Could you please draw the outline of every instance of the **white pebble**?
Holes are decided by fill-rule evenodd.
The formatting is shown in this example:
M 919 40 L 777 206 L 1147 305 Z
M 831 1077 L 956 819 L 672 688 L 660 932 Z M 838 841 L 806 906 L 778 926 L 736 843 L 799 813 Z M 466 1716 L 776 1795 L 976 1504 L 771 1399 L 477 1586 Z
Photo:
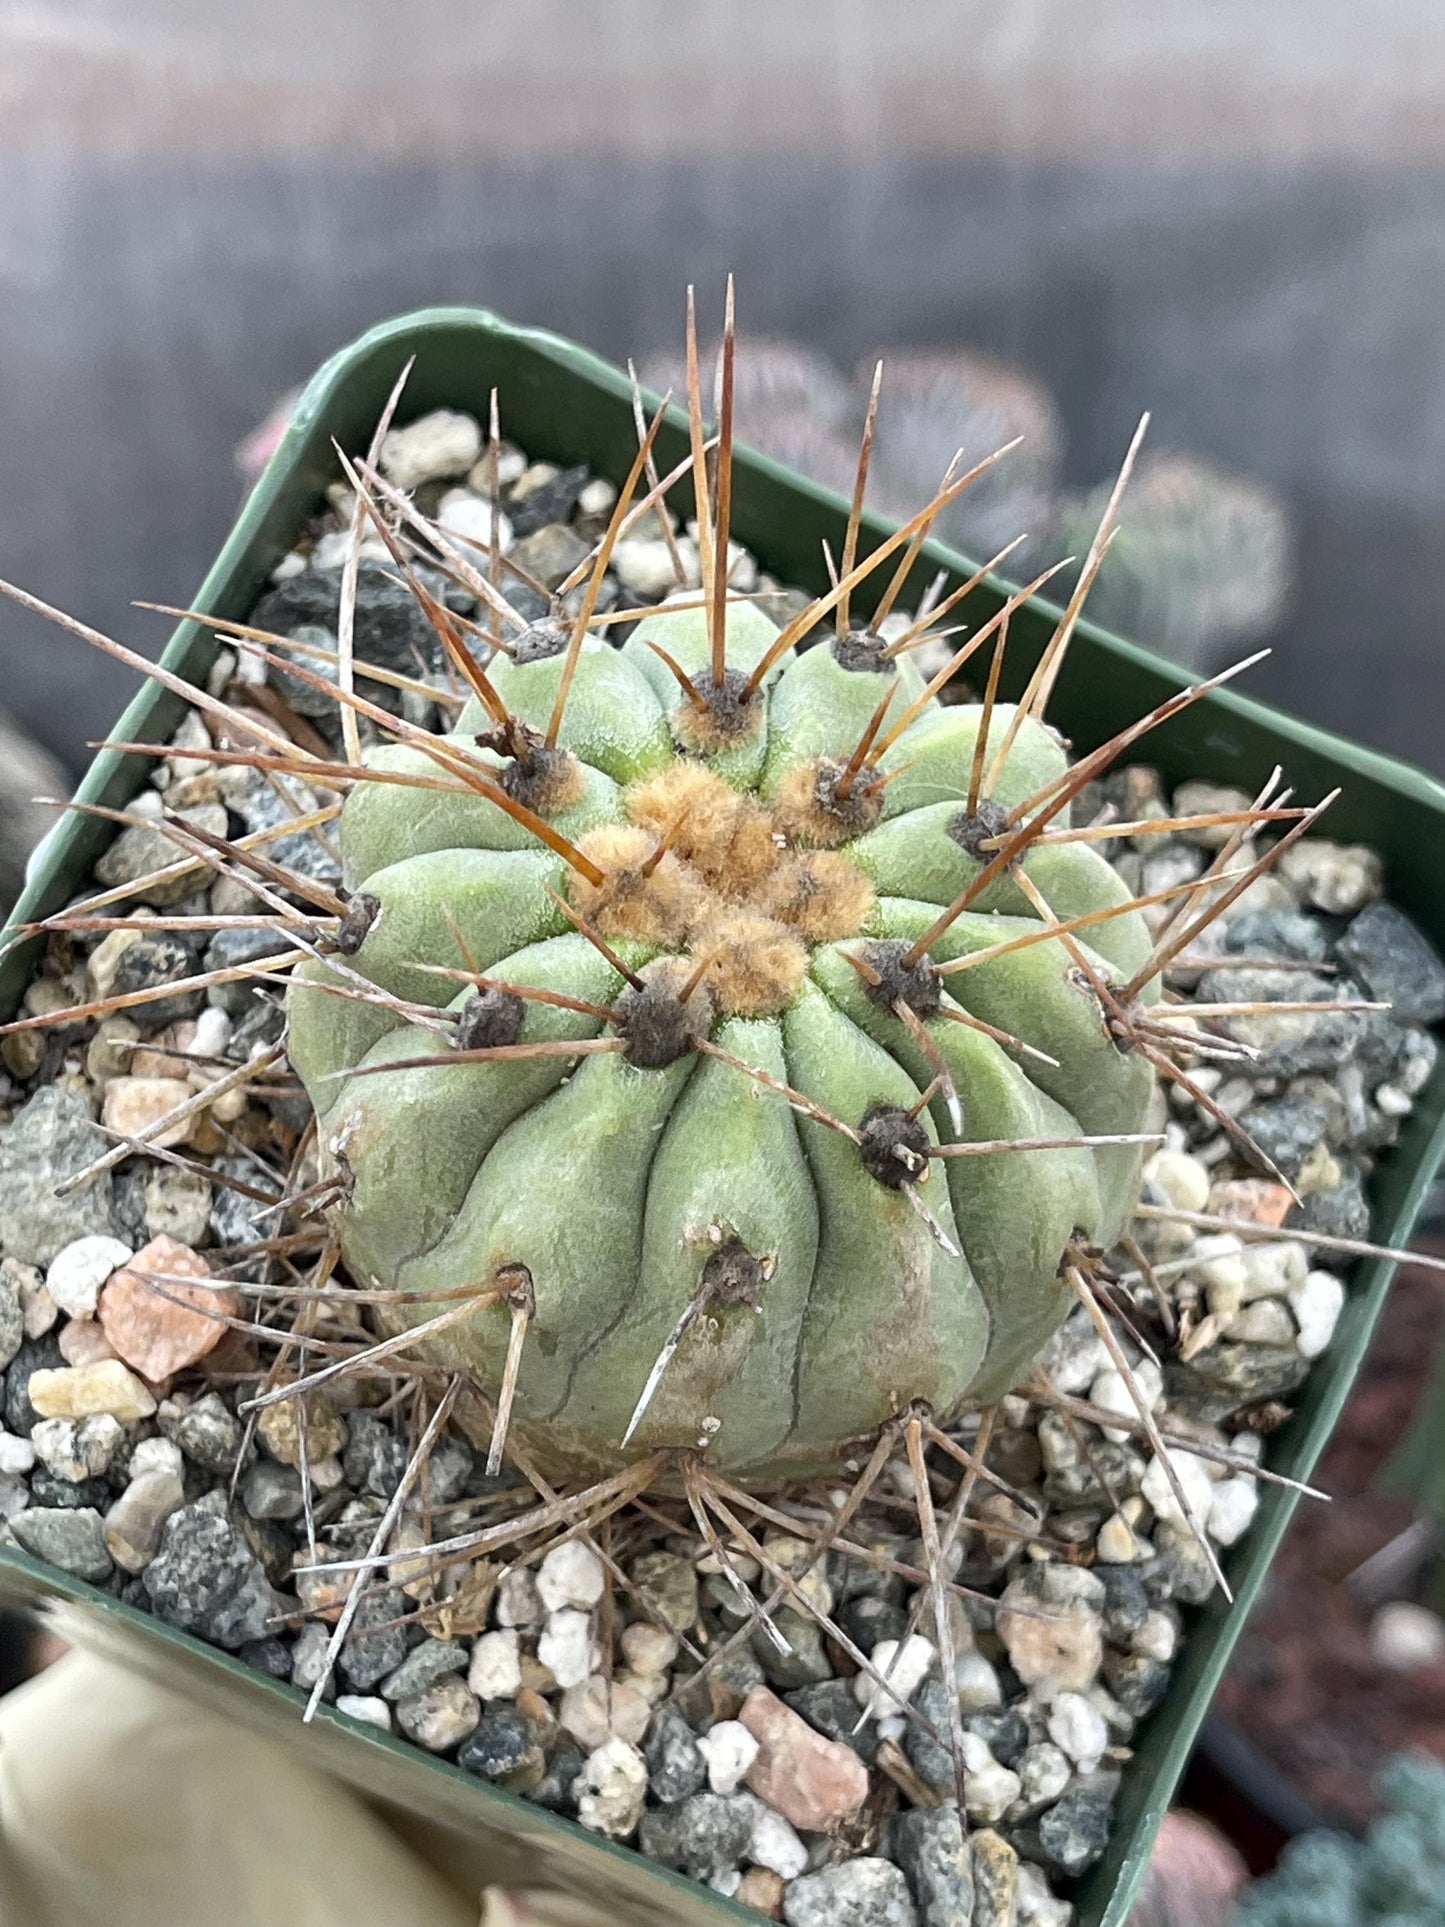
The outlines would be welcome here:
M 537 1575 L 537 1590 L 543 1605 L 550 1614 L 567 1607 L 590 1608 L 600 1600 L 605 1586 L 605 1568 L 599 1556 L 581 1540 L 571 1540 L 553 1548 L 541 1562 Z
M 513 1629 L 485 1633 L 475 1643 L 468 1672 L 468 1687 L 482 1701 L 514 1698 L 522 1684 L 518 1633 Z
M 380 467 L 388 479 L 399 489 L 409 490 L 431 480 L 463 475 L 476 463 L 482 448 L 482 432 L 475 418 L 454 410 L 436 409 L 403 428 L 392 429 L 384 439 L 380 453 Z
M 1122 1373 L 1111 1366 L 1094 1380 L 1088 1396 L 1091 1402 L 1132 1419 L 1138 1419 L 1138 1405 Z M 1157 1407 L 1163 1391 L 1163 1378 L 1159 1367 L 1146 1357 L 1133 1367 L 1133 1377 L 1148 1410 L 1152 1412 Z M 1104 1437 L 1122 1442 L 1131 1435 L 1128 1428 L 1103 1427 Z
M 1020 1861 L 1017 1868 L 1017 1927 L 1071 1927 L 1075 1914 L 1072 1903 L 1053 1894 L 1044 1870 L 1031 1863 Z
M 275 584 L 279 584 L 305 572 L 307 564 L 305 556 L 299 550 L 291 550 L 284 555 L 272 570 L 270 579 Z
M 1259 1500 L 1256 1480 L 1249 1474 L 1240 1474 L 1220 1481 L 1214 1485 L 1206 1523 L 1207 1534 L 1219 1545 L 1226 1547 L 1235 1544 L 1252 1523 L 1258 1508 Z
M 901 1643 L 891 1639 L 878 1642 L 870 1656 L 873 1667 L 887 1684 L 887 1693 L 861 1672 L 854 1678 L 854 1692 L 860 1704 L 874 1717 L 901 1712 L 932 1666 L 936 1653 L 933 1643 L 919 1634 L 912 1634 Z
M 997 1761 L 984 1741 L 976 1735 L 966 1732 L 963 1737 L 963 1756 L 965 1771 L 965 1801 L 970 1819 L 986 1826 L 991 1825 L 1017 1800 L 1022 1789 L 1021 1777 Z
M 650 1703 L 629 1683 L 619 1678 L 609 1684 L 605 1677 L 594 1674 L 579 1684 L 568 1688 L 562 1697 L 557 1717 L 562 1727 L 573 1736 L 586 1751 L 594 1751 L 613 1735 L 634 1743 L 640 1742 L 646 1731 L 651 1711 Z
M 1098 1709 L 1079 1693 L 1063 1692 L 1055 1698 L 1048 1713 L 1047 1728 L 1050 1739 L 1085 1772 L 1091 1771 L 1097 1764 L 1109 1742 L 1107 1723 Z
M 71 1318 L 84 1319 L 94 1315 L 101 1288 L 113 1272 L 128 1262 L 133 1254 L 131 1247 L 120 1240 L 102 1233 L 78 1238 L 64 1247 L 51 1262 L 46 1274 L 46 1288 L 55 1304 Z
M 125 1436 L 117 1420 L 108 1414 L 98 1414 L 81 1420 L 65 1419 L 42 1419 L 34 1425 L 30 1441 L 35 1455 L 55 1477 L 72 1482 L 105 1475 L 115 1457 Z
M 808 1850 L 790 1823 L 780 1814 L 761 1800 L 756 1800 L 754 1807 L 754 1825 L 746 1857 L 751 1863 L 775 1873 L 785 1880 L 791 1880 L 801 1874 L 808 1864 Z
M 1207 1207 L 1210 1188 L 1209 1172 L 1197 1159 L 1184 1153 L 1164 1149 L 1155 1153 L 1144 1167 L 1143 1178 L 1145 1183 L 1161 1192 L 1169 1204 L 1178 1209 L 1202 1213 Z
M 1391 1670 L 1409 1671 L 1422 1666 L 1435 1666 L 1445 1659 L 1445 1622 L 1433 1611 L 1409 1601 L 1395 1601 L 1380 1607 L 1371 1620 L 1369 1631 L 1370 1651 L 1379 1664 Z
M 633 1830 L 642 1814 L 648 1781 L 646 1762 L 637 1747 L 615 1736 L 589 1755 L 577 1780 L 578 1818 L 583 1826 L 621 1839 Z
M 1138 1536 L 1121 1512 L 1115 1511 L 1105 1520 L 1096 1537 L 1097 1558 L 1108 1564 L 1126 1564 L 1135 1562 L 1145 1556 Z
M 1003 1704 L 1003 1693 L 995 1668 L 981 1652 L 970 1651 L 955 1656 L 956 1687 L 961 1708 L 965 1713 L 989 1710 Z
M 1214 1485 L 1207 1464 L 1195 1455 L 1175 1448 L 1168 1454 L 1179 1484 L 1196 1519 L 1203 1525 L 1212 1503 Z M 1151 1460 L 1141 1483 L 1141 1492 L 1158 1519 L 1189 1527 L 1162 1457 L 1156 1454 Z
M 677 1659 L 679 1643 L 675 1635 L 662 1628 L 643 1622 L 637 1622 L 624 1629 L 620 1642 L 623 1653 L 634 1673 L 644 1676 L 655 1676 L 665 1674 Z
M 335 570 L 344 567 L 352 547 L 352 537 L 349 524 L 345 528 L 328 531 L 320 536 L 314 546 L 311 557 L 311 569 L 319 571 Z M 357 549 L 361 558 L 381 561 L 389 559 L 389 552 L 380 538 L 364 533 Z
M 179 1478 L 184 1477 L 184 1458 L 179 1445 L 172 1440 L 158 1435 L 138 1441 L 131 1452 L 127 1469 L 130 1480 L 150 1472 L 164 1472 Z
M 562 1689 L 579 1684 L 592 1673 L 594 1661 L 594 1646 L 589 1615 L 574 1609 L 562 1609 L 551 1614 L 539 1638 L 537 1655 L 542 1664 L 547 1666 Z
M 650 601 L 663 597 L 678 586 L 672 556 L 667 543 L 661 539 L 636 538 L 618 542 L 613 552 L 612 565 L 618 577 L 628 589 Z
M 1153 1608 L 1130 1636 L 1130 1646 L 1133 1651 L 1147 1658 L 1166 1663 L 1173 1659 L 1177 1649 L 1179 1634 L 1177 1626 L 1167 1613 Z
M 1266 1296 L 1284 1296 L 1305 1280 L 1309 1269 L 1307 1252 L 1304 1245 L 1292 1240 L 1273 1244 L 1257 1244 L 1247 1249 L 1244 1256 L 1247 1279 L 1243 1295 L 1246 1302 Z
M 503 1627 L 528 1627 L 540 1624 L 545 1616 L 533 1573 L 527 1567 L 508 1571 L 499 1582 L 495 1610 L 497 1621 Z
M 444 494 L 440 502 L 437 519 L 440 527 L 450 535 L 489 551 L 492 535 L 493 513 L 490 502 L 482 496 L 467 489 L 453 489 Z M 505 514 L 499 511 L 496 517 L 499 549 L 504 554 L 510 549 L 513 539 L 512 526 Z
M 370 1724 L 389 1734 L 392 1729 L 391 1710 L 386 1701 L 378 1697 L 355 1695 L 338 1695 L 334 1705 L 338 1711 L 356 1720 Z
M 1373 1102 L 1384 1115 L 1397 1118 L 1406 1116 L 1413 1108 L 1413 1097 L 1393 1084 L 1383 1083 L 1373 1092 Z
M 199 1056 L 212 1057 L 222 1055 L 229 1043 L 233 1027 L 232 1019 L 226 1011 L 216 1006 L 206 1006 L 196 1020 L 196 1028 L 191 1048 Z
M 599 477 L 592 480 L 580 491 L 577 503 L 578 511 L 584 515 L 599 515 L 607 513 L 617 500 L 618 491 L 615 485 L 605 478 Z
M 1317 1270 L 1308 1272 L 1302 1283 L 1292 1288 L 1287 1295 L 1299 1329 L 1296 1341 L 1297 1350 L 1306 1358 L 1312 1359 L 1324 1352 L 1332 1340 L 1345 1300 L 1345 1288 L 1341 1280 L 1332 1273 Z
M 29 1439 L 0 1430 L 0 1475 L 23 1475 L 31 1470 L 35 1462 L 35 1449 Z
M 696 1740 L 707 1766 L 709 1786 L 714 1793 L 729 1794 L 735 1792 L 758 1757 L 759 1744 L 750 1731 L 737 1720 L 721 1720 Z

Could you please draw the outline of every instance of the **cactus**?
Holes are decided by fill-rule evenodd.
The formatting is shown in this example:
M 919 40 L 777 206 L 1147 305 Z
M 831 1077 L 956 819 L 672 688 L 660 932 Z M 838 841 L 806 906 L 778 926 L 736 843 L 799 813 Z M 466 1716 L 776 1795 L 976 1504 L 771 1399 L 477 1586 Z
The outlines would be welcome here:
M 619 650 L 588 626 L 594 597 L 521 625 L 484 670 L 451 638 L 475 692 L 449 738 L 410 736 L 371 750 L 339 823 L 350 909 L 333 954 L 302 966 L 289 994 L 290 1055 L 316 1106 L 322 1145 L 347 1194 L 337 1217 L 354 1281 L 408 1297 L 390 1317 L 428 1331 L 424 1353 L 501 1392 L 502 1413 L 550 1468 L 607 1472 L 660 1447 L 706 1448 L 709 1466 L 751 1479 L 836 1470 L 911 1406 L 942 1415 L 1009 1390 L 1074 1302 L 1065 1255 L 1113 1243 L 1132 1207 L 1156 1082 L 1150 1054 L 1119 1045 L 1098 995 L 1124 983 L 1137 1011 L 1156 995 L 1148 925 L 1089 840 L 1060 840 L 1084 776 L 1039 717 L 1046 677 L 1024 705 L 938 706 L 948 669 L 1006 629 L 1007 607 L 925 685 L 903 637 L 889 645 L 849 610 L 854 583 L 920 533 L 965 483 L 956 480 L 864 564 L 855 562 L 867 443 L 838 588 L 781 630 L 756 602 L 728 596 L 723 571 L 728 454 L 710 471 L 694 405 L 705 593 L 649 613 Z M 592 575 L 600 576 L 651 447 L 647 437 Z M 799 654 L 797 638 L 831 614 L 834 638 Z

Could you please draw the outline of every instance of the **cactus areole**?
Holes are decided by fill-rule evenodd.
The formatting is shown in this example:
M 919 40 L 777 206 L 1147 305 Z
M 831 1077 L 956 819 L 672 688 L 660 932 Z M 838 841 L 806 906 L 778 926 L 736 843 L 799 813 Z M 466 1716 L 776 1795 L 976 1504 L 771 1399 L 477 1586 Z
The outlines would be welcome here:
M 778 652 L 779 630 L 755 601 L 726 604 L 724 674 L 698 603 L 649 615 L 622 646 L 543 623 L 488 666 L 490 711 L 473 697 L 451 736 L 372 749 L 371 766 L 405 780 L 355 783 L 339 821 L 350 908 L 331 955 L 303 967 L 289 995 L 290 1054 L 316 1105 L 323 1158 L 348 1180 L 337 1216 L 344 1257 L 358 1286 L 409 1295 L 385 1311 L 397 1325 L 439 1322 L 423 1353 L 497 1399 L 512 1348 L 513 1432 L 553 1472 L 612 1470 L 663 1447 L 702 1451 L 708 1464 L 748 1482 L 845 1469 L 893 1418 L 922 1401 L 939 1417 L 999 1397 L 1024 1376 L 1074 1298 L 1061 1268 L 1071 1245 L 1109 1246 L 1136 1200 L 1141 1148 L 1076 1140 L 1142 1132 L 1154 1112 L 1154 1072 L 1110 1034 L 1098 986 L 1126 982 L 1150 956 L 1150 934 L 1122 882 L 1089 841 L 1040 840 L 1000 863 L 1012 811 L 1064 777 L 1064 747 L 1041 722 L 996 704 L 979 756 L 980 707 L 936 703 L 906 652 L 891 659 L 867 632 Z M 1047 924 L 1101 912 L 1075 935 L 1040 937 Z

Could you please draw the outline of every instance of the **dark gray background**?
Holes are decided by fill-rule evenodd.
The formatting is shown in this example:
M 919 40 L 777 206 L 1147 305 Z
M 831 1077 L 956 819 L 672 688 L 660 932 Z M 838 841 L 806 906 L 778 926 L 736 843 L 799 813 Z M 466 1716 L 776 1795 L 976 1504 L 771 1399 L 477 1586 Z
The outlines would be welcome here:
M 474 0 L 298 0 L 201 9 L 175 0 L 0 0 L 0 571 L 128 640 L 158 643 L 162 625 L 127 604 L 189 595 L 222 538 L 240 496 L 231 450 L 281 392 L 367 322 L 429 301 L 480 301 L 625 356 L 676 344 L 686 280 L 715 289 L 734 267 L 747 326 L 807 338 L 849 365 L 879 343 L 985 347 L 1041 376 L 1058 396 L 1067 429 L 1066 478 L 1090 483 L 1115 466 L 1142 407 L 1153 410 L 1156 446 L 1183 446 L 1271 483 L 1296 515 L 1302 568 L 1292 606 L 1252 687 L 1351 734 L 1443 769 L 1441 611 L 1445 574 L 1445 23 L 1436 0 L 1397 0 L 1384 12 L 1341 0 L 1115 1 L 1086 21 L 1064 0 L 942 6 L 930 0 L 752 0 L 707 10 L 636 0 Z M 129 693 L 125 674 L 9 608 L 0 612 L 0 701 L 75 766 Z

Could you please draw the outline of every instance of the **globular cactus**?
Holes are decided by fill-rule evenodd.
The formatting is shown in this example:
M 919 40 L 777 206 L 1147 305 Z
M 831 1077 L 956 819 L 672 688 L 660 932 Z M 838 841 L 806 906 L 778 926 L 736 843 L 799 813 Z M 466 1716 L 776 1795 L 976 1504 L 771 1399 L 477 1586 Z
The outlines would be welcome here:
M 371 750 L 372 780 L 354 785 L 339 826 L 352 910 L 337 959 L 303 967 L 289 995 L 290 1054 L 315 1103 L 325 1153 L 350 1179 L 339 1232 L 354 1281 L 417 1296 L 390 1317 L 438 1325 L 425 1350 L 496 1394 L 519 1329 L 512 1428 L 548 1467 L 607 1470 L 662 1446 L 705 1448 L 709 1465 L 751 1478 L 834 1469 L 916 1400 L 942 1415 L 1010 1388 L 1074 1302 L 1060 1269 L 1067 1247 L 1109 1245 L 1136 1198 L 1139 1146 L 1078 1140 L 1140 1133 L 1155 1089 L 1151 1066 L 1109 1036 L 1089 976 L 1118 983 L 1148 959 L 1151 937 L 1121 882 L 1088 842 L 1035 842 L 1022 860 L 999 862 L 1010 809 L 1061 785 L 1067 758 L 1053 731 L 1009 706 L 980 707 L 940 707 L 910 662 L 863 627 L 800 654 L 754 602 L 712 600 L 649 615 L 621 649 L 550 616 L 521 631 L 447 738 Z M 950 969 L 1041 930 L 1044 912 L 1063 920 L 1104 911 L 1083 937 L 1044 938 Z M 366 980 L 416 1007 L 417 1019 L 337 991 Z M 941 1157 L 940 1142 L 1015 1147 Z M 496 1294 L 478 1309 L 447 1304 L 470 1290 Z

